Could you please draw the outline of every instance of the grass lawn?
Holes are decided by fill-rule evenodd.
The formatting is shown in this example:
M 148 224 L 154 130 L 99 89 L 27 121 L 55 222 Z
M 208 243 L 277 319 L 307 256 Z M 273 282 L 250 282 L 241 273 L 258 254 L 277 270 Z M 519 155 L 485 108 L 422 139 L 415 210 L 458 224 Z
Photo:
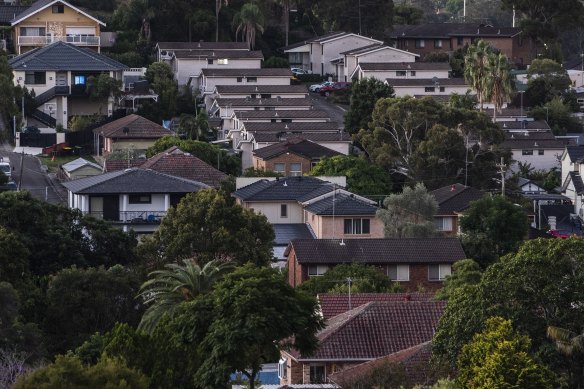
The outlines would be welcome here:
M 69 162 L 76 159 L 80 157 L 79 155 L 67 155 L 65 156 L 55 156 L 53 161 L 51 156 L 40 156 L 38 157 L 42 164 L 47 166 L 49 172 L 57 173 L 59 166 Z M 84 155 L 83 158 L 90 162 L 96 163 L 96 162 L 91 155 Z

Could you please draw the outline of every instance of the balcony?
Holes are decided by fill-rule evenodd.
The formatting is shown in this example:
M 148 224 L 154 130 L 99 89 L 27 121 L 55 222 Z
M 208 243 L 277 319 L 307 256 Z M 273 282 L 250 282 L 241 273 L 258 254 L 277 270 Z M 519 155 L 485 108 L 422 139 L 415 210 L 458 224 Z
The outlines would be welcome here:
M 69 36 L 18 36 L 18 46 L 42 46 L 51 44 L 59 41 L 76 45 L 85 46 L 100 46 L 100 36 L 90 36 L 73 35 Z
M 94 218 L 122 224 L 160 224 L 162 220 L 166 215 L 167 211 L 121 211 L 113 214 L 101 211 L 92 211 L 90 212 L 84 212 L 84 214 L 95 217 Z

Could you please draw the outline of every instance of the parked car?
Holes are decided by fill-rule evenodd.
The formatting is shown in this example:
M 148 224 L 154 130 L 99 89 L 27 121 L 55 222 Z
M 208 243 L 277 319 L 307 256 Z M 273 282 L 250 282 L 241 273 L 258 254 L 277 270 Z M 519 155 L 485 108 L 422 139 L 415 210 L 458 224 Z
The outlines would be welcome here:
M 300 68 L 291 68 L 291 70 L 294 75 L 299 75 L 306 74 L 308 73 L 304 70 Z
M 323 87 L 320 89 L 319 93 L 324 96 L 329 96 L 333 93 L 340 91 L 349 90 L 351 86 L 351 82 L 336 82 L 331 85 Z
M 28 126 L 23 129 L 23 133 L 32 134 L 38 134 L 40 133 L 40 129 L 38 127 L 32 126 Z
M 564 239 L 566 239 L 573 235 L 572 234 L 570 231 L 566 230 L 549 230 L 548 233 L 550 235 L 553 237 Z
M 319 93 L 321 89 L 322 88 L 326 86 L 330 86 L 334 84 L 334 82 L 329 81 L 325 81 L 325 82 L 318 84 L 314 84 L 309 86 L 309 91 Z

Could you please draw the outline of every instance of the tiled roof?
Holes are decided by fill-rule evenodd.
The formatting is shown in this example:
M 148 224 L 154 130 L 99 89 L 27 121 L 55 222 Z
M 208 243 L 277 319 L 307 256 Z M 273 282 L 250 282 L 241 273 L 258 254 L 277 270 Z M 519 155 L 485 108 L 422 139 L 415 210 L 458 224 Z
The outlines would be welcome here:
M 338 53 L 341 55 L 355 55 L 370 52 L 370 51 L 382 48 L 390 48 L 392 47 L 382 44 L 375 43 L 373 44 L 356 48 L 346 51 Z
M 474 188 L 465 186 L 457 183 L 457 184 L 450 185 L 439 188 L 430 192 L 433 195 L 437 202 L 439 207 L 437 215 L 454 215 L 458 212 L 462 212 L 469 206 L 470 202 L 478 200 L 484 197 L 486 193 Z
M 10 25 L 10 23 L 16 16 L 29 8 L 28 6 L 3 5 L 0 5 L 0 23 Z
M 414 25 L 394 25 L 391 32 L 389 34 L 390 38 L 395 39 L 427 38 L 449 38 L 450 32 L 454 31 L 464 26 L 464 23 L 426 23 L 428 24 Z
M 29 17 L 38 12 L 48 7 L 54 3 L 61 3 L 90 18 L 102 25 L 105 26 L 105 23 L 90 15 L 79 8 L 74 6 L 66 1 L 60 0 L 38 0 L 14 17 L 15 18 L 11 21 L 13 25 L 22 20 Z
M 389 85 L 396 87 L 419 86 L 429 87 L 452 86 L 462 86 L 466 85 L 464 78 L 442 78 L 437 80 L 436 83 L 433 79 L 409 78 L 411 79 L 399 78 L 388 78 L 386 80 Z
M 395 238 L 375 239 L 349 239 L 342 241 L 337 239 L 299 240 L 292 241 L 288 247 L 286 255 L 293 248 L 298 262 L 302 264 L 318 263 L 327 264 L 352 263 L 376 264 L 399 263 L 453 263 L 466 257 L 459 240 L 455 238 L 409 238 L 399 239 Z
M 580 145 L 576 146 L 568 146 L 566 147 L 566 151 L 569 157 L 572 162 L 579 161 L 583 159 L 584 159 L 584 145 Z
M 271 98 L 267 99 L 227 98 L 216 98 L 215 101 L 219 107 L 273 107 L 289 107 L 293 106 L 298 107 L 312 107 L 313 103 L 309 98 Z
M 105 167 L 104 172 L 111 172 L 140 166 L 147 161 L 145 158 L 140 158 L 138 159 L 129 159 L 131 160 L 123 159 L 106 159 L 104 163 Z
M 171 130 L 167 129 L 162 126 L 136 114 L 132 114 L 106 124 L 93 130 L 94 134 L 103 134 L 106 138 L 127 139 L 157 139 L 167 135 L 173 134 Z
M 329 192 L 333 190 L 333 184 L 314 177 L 306 176 L 299 176 L 297 177 L 289 177 L 281 178 L 275 181 L 261 180 L 233 192 L 233 196 L 244 201 L 306 201 L 310 199 Z
M 367 303 L 328 320 L 326 327 L 317 334 L 319 341 L 319 347 L 313 355 L 300 355 L 295 349 L 289 353 L 297 360 L 317 361 L 322 360 L 341 360 L 346 361 L 375 359 L 413 347 L 431 340 L 444 309 L 446 303 L 442 301 L 401 301 L 385 302 L 378 301 Z
M 577 194 L 581 194 L 584 193 L 584 183 L 582 179 L 582 178 L 578 172 L 570 171 L 568 174 L 573 183 L 574 187 L 575 190 Z
M 212 59 L 210 58 L 219 59 L 225 58 L 230 59 L 264 59 L 263 55 L 261 51 L 228 50 L 179 50 L 174 53 L 175 57 L 179 59 Z
M 463 25 L 459 28 L 449 33 L 450 36 L 467 36 L 490 37 L 512 37 L 519 34 L 522 31 L 518 28 L 512 27 L 502 27 L 482 26 L 467 24 L 468 25 Z
M 255 150 L 252 154 L 256 157 L 265 160 L 269 160 L 285 153 L 291 153 L 299 155 L 308 159 L 317 159 L 339 155 L 340 153 L 300 137 L 293 137 L 286 141 L 275 144 Z
M 510 132 L 505 132 L 506 139 L 501 145 L 502 148 L 515 149 L 555 149 L 562 150 L 566 147 L 567 140 L 559 140 L 549 131 L 529 131 L 527 132 L 518 132 L 514 133 Z
M 217 85 L 216 87 L 218 94 L 250 94 L 254 93 L 285 94 L 305 94 L 309 92 L 304 85 L 251 85 Z
M 282 48 L 283 51 L 296 48 L 308 44 L 306 43 L 314 42 L 318 42 L 329 39 L 339 36 L 346 35 L 346 32 L 338 31 L 336 32 L 330 32 L 326 34 L 319 36 L 317 36 L 311 39 L 291 44 Z
M 66 188 L 72 192 L 78 194 L 111 194 L 134 193 L 188 193 L 195 192 L 208 187 L 208 186 L 202 183 L 168 175 L 150 170 L 138 168 L 129 169 L 117 171 L 71 181 L 63 183 Z
M 431 301 L 435 298 L 433 293 L 355 293 L 351 294 L 350 299 L 348 294 L 320 293 L 317 297 L 323 318 L 328 320 L 333 317 L 370 302 L 377 301 Z
M 442 71 L 451 69 L 450 64 L 446 62 L 423 62 L 401 63 L 377 63 L 363 62 L 359 63 L 360 69 L 367 71 L 371 71 L 406 70 L 431 70 Z
M 290 240 L 297 239 L 315 239 L 315 237 L 310 230 L 306 224 L 302 223 L 294 223 L 290 224 L 272 224 L 275 234 L 275 239 L 274 241 L 275 245 L 287 246 Z
M 103 168 L 99 165 L 95 163 L 90 162 L 82 158 L 78 158 L 74 160 L 69 162 L 62 165 L 62 169 L 68 172 L 72 172 L 78 169 L 86 166 L 93 167 L 93 168 L 101 171 L 102 169 Z
M 301 134 L 303 138 L 315 142 L 336 142 L 351 143 L 351 135 L 341 131 L 335 133 L 331 132 L 322 132 L 314 133 L 304 132 Z M 282 133 L 273 133 L 259 132 L 253 134 L 255 141 L 261 143 L 275 143 L 283 140 L 287 137 L 296 136 L 298 135 L 290 132 Z
M 292 73 L 290 69 L 286 68 L 257 68 L 253 69 L 249 68 L 205 68 L 201 71 L 204 76 L 209 77 L 230 77 L 228 76 L 245 77 L 253 76 L 262 77 L 291 77 Z
M 370 204 L 358 199 L 353 196 L 344 194 L 337 194 L 334 199 L 330 196 L 323 199 L 307 205 L 305 209 L 310 212 L 317 215 L 323 215 L 327 216 L 332 215 L 353 216 L 358 215 L 375 215 L 379 207 Z
M 530 130 L 549 130 L 550 128 L 546 121 L 524 121 L 499 121 L 495 123 L 503 130 L 508 130 L 506 131 L 513 130 L 521 129 Z M 491 115 L 492 117 L 492 110 L 490 110 Z
M 249 110 L 247 111 L 235 111 L 234 114 L 239 120 L 254 119 L 327 119 L 331 119 L 327 112 L 319 110 L 256 110 Z
M 182 151 L 176 146 L 174 146 L 150 158 L 140 166 L 142 169 L 148 169 L 174 176 L 184 178 L 189 180 L 201 182 L 210 186 L 219 187 L 221 183 L 228 175 L 216 169 L 200 159 L 188 153 Z
M 508 117 L 518 117 L 527 116 L 527 110 L 525 109 L 521 110 L 521 108 L 502 108 L 501 110 L 497 112 L 497 118 Z M 492 117 L 493 117 L 493 109 L 488 108 L 484 108 L 483 111 L 487 116 Z
M 171 50 L 169 51 L 177 50 L 175 51 L 182 50 L 235 50 L 248 51 L 249 49 L 247 42 L 158 42 L 157 45 L 160 50 Z
M 289 122 L 291 123 L 281 122 L 270 123 L 262 122 L 243 122 L 243 126 L 247 132 L 271 132 L 275 133 L 282 132 L 290 132 L 294 133 L 301 132 L 337 132 L 342 126 L 335 122 Z
M 87 48 L 78 47 L 74 45 L 58 41 L 49 45 L 31 50 L 21 55 L 11 59 L 9 63 L 14 70 L 49 71 L 55 70 L 60 71 L 116 71 L 129 68 L 121 63 Z
M 342 387 L 348 387 L 357 380 L 368 376 L 378 369 L 383 369 L 390 365 L 399 364 L 403 369 L 404 379 L 407 383 L 407 387 L 416 387 L 419 385 L 432 385 L 436 383 L 438 378 L 435 371 L 433 371 L 431 362 L 432 350 L 432 342 L 428 341 L 401 351 L 370 361 L 359 364 L 340 371 L 327 376 L 328 380 Z

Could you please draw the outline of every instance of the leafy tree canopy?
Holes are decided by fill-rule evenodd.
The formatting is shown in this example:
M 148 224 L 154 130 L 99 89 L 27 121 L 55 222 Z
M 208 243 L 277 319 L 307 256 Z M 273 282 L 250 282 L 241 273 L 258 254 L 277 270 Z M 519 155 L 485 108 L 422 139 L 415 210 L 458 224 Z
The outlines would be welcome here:
M 451 275 L 447 276 L 443 286 L 436 294 L 436 298 L 447 300 L 454 290 L 466 285 L 476 285 L 481 281 L 482 271 L 479 264 L 471 259 L 464 259 L 453 264 L 453 272 Z
M 369 77 L 354 82 L 351 87 L 351 93 L 349 109 L 345 116 L 345 128 L 349 133 L 354 134 L 363 128 L 368 128 L 372 113 L 376 102 L 381 98 L 388 98 L 394 96 L 394 91 L 392 87 L 373 77 Z

